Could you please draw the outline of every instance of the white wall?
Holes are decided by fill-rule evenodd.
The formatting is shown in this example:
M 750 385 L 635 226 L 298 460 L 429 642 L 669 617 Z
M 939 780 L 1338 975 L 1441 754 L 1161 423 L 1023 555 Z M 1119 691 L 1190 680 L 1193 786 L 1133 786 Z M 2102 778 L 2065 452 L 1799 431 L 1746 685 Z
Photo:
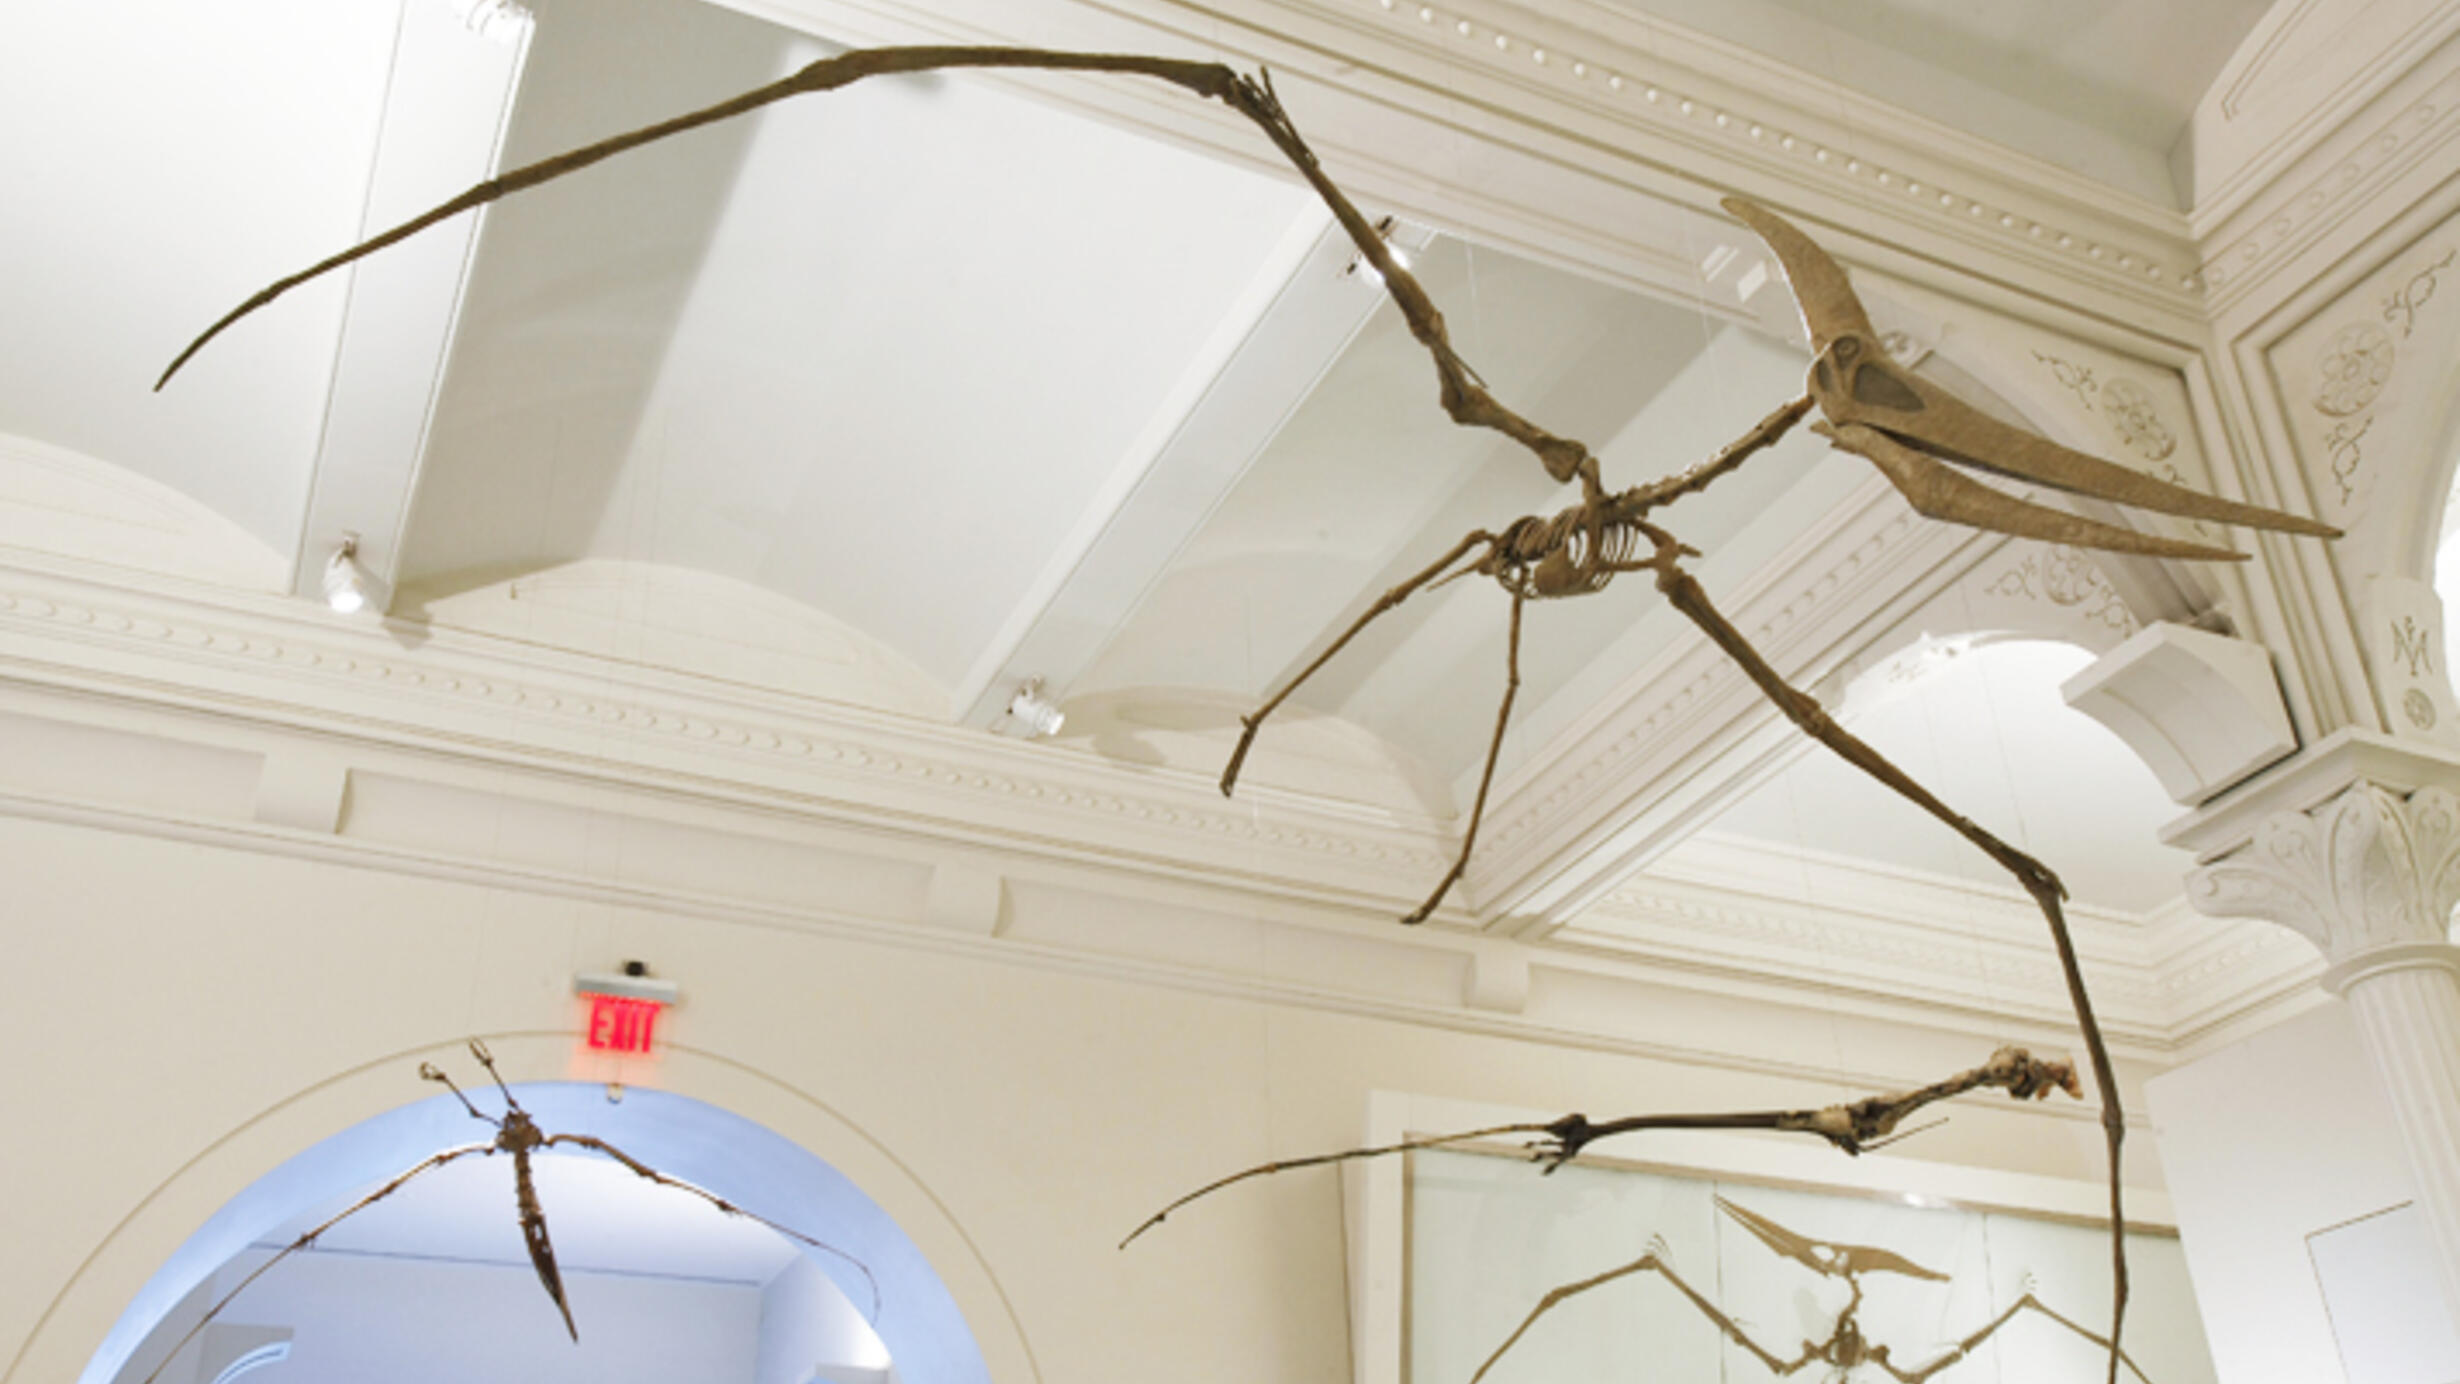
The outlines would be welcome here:
M 565 1286 L 581 1331 L 577 1343 L 565 1335 L 560 1317 L 527 1265 L 479 1265 L 311 1251 L 261 1279 L 224 1316 L 232 1322 L 293 1327 L 290 1356 L 278 1367 L 298 1378 L 366 1384 L 419 1384 L 464 1379 L 587 1380 L 595 1384 L 752 1384 L 762 1293 L 751 1285 L 699 1283 L 566 1270 Z M 217 1297 L 268 1255 L 253 1252 L 216 1277 Z
M 995 1380 L 1337 1381 L 1349 1373 L 1338 1179 L 1305 1173 L 1249 1185 L 1188 1210 L 1123 1254 L 1117 1238 L 1161 1203 L 1229 1168 L 1356 1140 L 1369 1091 L 1381 1088 L 1547 1109 L 1746 1108 L 1826 1102 L 1842 1093 L 1831 1083 L 1751 1068 L 1649 1059 L 1221 994 L 1198 986 L 1085 975 L 1033 944 L 967 954 L 767 926 L 679 918 L 432 877 L 18 818 L 0 819 L 0 867 L 15 988 L 0 1013 L 15 1118 L 0 1124 L 0 1165 L 26 1194 L 0 1200 L 0 1377 L 14 1384 L 72 1378 L 147 1275 L 223 1201 L 303 1146 L 431 1092 L 413 1073 L 420 1058 L 457 1063 L 463 1035 L 485 1035 L 515 1082 L 579 1075 L 571 973 L 642 955 L 684 987 L 662 1064 L 628 1075 L 745 1114 L 811 1149 L 853 1178 L 915 1238 L 971 1323 Z M 1912 1074 L 1952 1071 L 1981 1057 L 1973 1038 L 1669 992 L 1653 1017 L 1730 1049 L 1754 1041 Z M 2089 1120 L 1976 1100 L 1921 1143 L 1925 1158 L 2069 1178 L 2098 1176 L 2098 1130 Z M 2152 1159 L 2136 1152 L 2132 1179 L 2152 1182 Z
M 879 1378 L 889 1365 L 889 1355 L 850 1301 L 811 1259 L 797 1258 L 763 1287 L 754 1384 L 809 1384 L 816 1366 L 875 1372 L 870 1377 Z
M 2390 1107 L 2368 1063 L 2346 1005 L 2334 1002 L 2148 1081 L 2150 1108 L 2199 1303 L 2222 1384 L 2330 1384 L 2346 1377 L 2307 1237 L 2410 1201 L 2415 1189 Z M 2421 1340 L 2433 1328 L 2419 1323 Z

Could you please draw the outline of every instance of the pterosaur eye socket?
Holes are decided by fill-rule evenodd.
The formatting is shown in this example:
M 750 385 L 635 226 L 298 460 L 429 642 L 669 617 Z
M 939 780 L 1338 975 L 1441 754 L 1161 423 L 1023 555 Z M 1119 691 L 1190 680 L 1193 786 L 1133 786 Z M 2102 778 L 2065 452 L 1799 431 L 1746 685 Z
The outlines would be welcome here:
M 1850 361 L 1858 355 L 1860 341 L 1852 337 L 1838 339 L 1834 346 L 1834 353 L 1840 361 Z

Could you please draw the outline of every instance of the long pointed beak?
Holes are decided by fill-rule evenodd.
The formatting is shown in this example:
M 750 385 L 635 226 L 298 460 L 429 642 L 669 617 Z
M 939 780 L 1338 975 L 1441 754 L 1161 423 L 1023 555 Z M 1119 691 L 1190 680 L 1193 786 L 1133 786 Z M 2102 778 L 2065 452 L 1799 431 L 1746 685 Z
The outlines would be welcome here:
M 1906 447 L 1888 435 L 1861 424 L 1830 425 L 1821 421 L 1811 426 L 1838 447 L 1870 459 L 1919 514 L 1980 529 L 2071 546 L 2189 560 L 2245 560 L 2248 555 L 2220 547 L 2166 538 L 2087 518 L 2006 494 L 1973 480 L 1941 462 Z
M 2184 517 L 2319 537 L 2339 537 L 2337 528 L 2301 516 L 2226 499 L 2161 480 L 2060 445 L 2031 432 L 1996 420 L 1933 384 L 1866 352 L 1842 394 L 1822 400 L 1835 423 L 1861 423 L 1947 460 L 2106 501 Z

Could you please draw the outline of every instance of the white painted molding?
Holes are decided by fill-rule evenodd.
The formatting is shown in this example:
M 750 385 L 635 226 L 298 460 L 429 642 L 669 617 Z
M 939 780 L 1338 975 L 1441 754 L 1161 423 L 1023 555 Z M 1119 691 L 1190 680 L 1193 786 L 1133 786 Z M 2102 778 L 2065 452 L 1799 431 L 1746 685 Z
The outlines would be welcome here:
M 2434 785 L 2403 794 L 2361 780 L 2318 808 L 2277 813 L 2261 822 L 2246 846 L 2199 868 L 2188 877 L 2188 897 L 2198 910 L 2213 915 L 2263 918 L 2296 931 L 2321 948 L 2337 973 L 2386 949 L 2426 947 L 2449 953 L 2450 914 L 2460 902 L 2460 795 Z
M 945 859 L 933 867 L 922 911 L 924 923 L 987 937 L 998 934 L 1005 897 L 1005 882 L 997 872 Z
M 1474 1009 L 1510 1014 L 1524 1013 L 1528 1004 L 1531 979 L 1530 953 L 1524 946 L 1498 940 L 1489 940 L 1472 947 L 1468 954 L 1469 961 L 1464 1003 Z
M 257 821 L 298 830 L 332 834 L 341 828 L 351 772 L 344 758 L 308 747 L 285 747 L 266 754 L 257 787 L 254 813 Z
M 2374 211 L 2387 194 L 2421 175 L 2438 182 L 2460 135 L 2460 58 L 2451 33 L 2460 11 L 2446 4 L 2442 31 L 2425 34 L 2429 42 L 2368 73 L 2347 96 L 2309 114 L 2291 160 L 2266 160 L 2264 176 L 2195 218 L 2210 312 L 2215 319 L 2259 309 L 2304 285 L 2294 268 L 2318 246 L 2328 246 L 2355 219 Z
M 2403 798 L 2433 785 L 2460 792 L 2460 753 L 2417 741 L 2402 741 L 2371 731 L 2347 726 L 2161 829 L 2163 842 L 2194 852 L 2200 862 L 2209 863 L 2238 850 L 2253 840 L 2264 824 L 2278 814 L 2309 812 L 2337 797 L 2354 784 L 2370 784 Z
M 2296 750 L 2297 743 L 2268 649 L 2255 643 L 2164 621 L 2148 627 L 2067 680 L 2060 688 L 2065 701 L 2117 733 L 2153 771 L 2172 800 L 2188 805 L 2199 804 Z

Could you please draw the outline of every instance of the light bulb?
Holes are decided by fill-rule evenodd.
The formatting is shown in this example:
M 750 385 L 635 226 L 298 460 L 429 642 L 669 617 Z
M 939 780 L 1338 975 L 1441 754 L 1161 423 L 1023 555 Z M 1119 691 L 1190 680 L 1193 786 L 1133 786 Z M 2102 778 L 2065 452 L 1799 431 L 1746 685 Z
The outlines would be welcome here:
M 358 537 L 354 534 L 346 534 L 325 565 L 322 578 L 322 590 L 329 607 L 338 613 L 355 614 L 365 609 L 370 603 L 376 587 L 375 579 L 356 560 Z

